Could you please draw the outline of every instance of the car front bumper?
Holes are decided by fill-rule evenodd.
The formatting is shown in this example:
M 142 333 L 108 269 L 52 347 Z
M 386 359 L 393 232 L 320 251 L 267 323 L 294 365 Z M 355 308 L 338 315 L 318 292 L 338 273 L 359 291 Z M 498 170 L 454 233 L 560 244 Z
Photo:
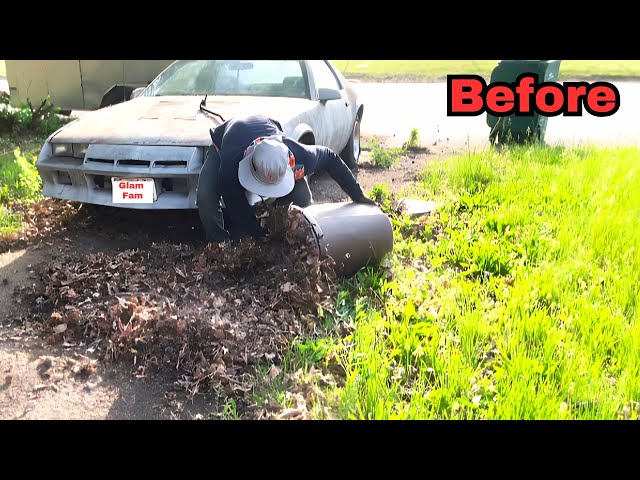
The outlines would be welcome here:
M 153 146 L 90 144 L 84 158 L 53 156 L 50 143 L 46 142 L 40 154 L 36 166 L 42 179 L 44 196 L 114 207 L 142 209 L 196 209 L 196 190 L 199 176 L 203 163 L 205 147 Z M 154 180 L 158 199 L 152 203 L 112 203 L 112 177 L 127 178 L 150 178 Z

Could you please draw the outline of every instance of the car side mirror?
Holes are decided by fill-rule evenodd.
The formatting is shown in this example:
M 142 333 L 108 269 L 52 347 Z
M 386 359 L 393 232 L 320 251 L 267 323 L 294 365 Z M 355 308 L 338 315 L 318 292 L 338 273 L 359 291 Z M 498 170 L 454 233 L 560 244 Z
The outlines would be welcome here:
M 339 100 L 342 98 L 340 93 L 338 90 L 329 88 L 318 88 L 318 100 L 323 103 L 330 100 Z
M 136 98 L 142 94 L 146 87 L 140 87 L 133 90 L 130 96 L 130 100 Z

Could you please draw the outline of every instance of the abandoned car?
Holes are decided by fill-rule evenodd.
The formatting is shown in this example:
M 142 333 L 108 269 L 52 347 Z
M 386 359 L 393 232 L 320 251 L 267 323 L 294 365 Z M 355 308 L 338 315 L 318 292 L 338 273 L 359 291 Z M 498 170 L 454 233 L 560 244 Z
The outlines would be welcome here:
M 356 166 L 360 153 L 360 127 L 364 109 L 354 88 L 328 60 L 180 60 L 171 64 L 146 87 L 133 91 L 130 100 L 90 112 L 62 127 L 46 140 L 36 164 L 43 183 L 43 195 L 50 197 L 116 207 L 154 209 L 196 209 L 196 187 L 206 151 L 211 145 L 210 129 L 234 116 L 244 114 L 263 114 L 279 122 L 286 136 L 302 143 L 324 145 L 339 153 L 348 166 Z M 114 201 L 116 189 L 132 184 L 141 185 L 125 202 Z

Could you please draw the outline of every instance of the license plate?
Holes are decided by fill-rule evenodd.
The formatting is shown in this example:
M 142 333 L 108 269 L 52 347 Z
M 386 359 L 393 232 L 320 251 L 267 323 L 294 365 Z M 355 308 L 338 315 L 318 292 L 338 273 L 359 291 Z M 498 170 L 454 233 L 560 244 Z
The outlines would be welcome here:
M 152 203 L 157 200 L 157 196 L 154 179 L 148 178 L 122 178 L 112 177 L 112 199 L 113 203 Z

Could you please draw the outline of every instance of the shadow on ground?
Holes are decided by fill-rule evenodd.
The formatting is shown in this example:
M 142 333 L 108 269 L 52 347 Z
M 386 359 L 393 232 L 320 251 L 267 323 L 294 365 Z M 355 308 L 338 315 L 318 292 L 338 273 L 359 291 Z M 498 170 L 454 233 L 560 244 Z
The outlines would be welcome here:
M 199 394 L 190 399 L 185 391 L 175 384 L 175 371 L 147 373 L 143 378 L 136 378 L 134 366 L 123 364 L 110 364 L 97 361 L 83 348 L 63 348 L 43 344 L 39 337 L 26 334 L 23 329 L 5 325 L 0 328 L 0 419 L 83 419 L 87 420 L 102 419 L 132 420 L 213 418 L 213 414 L 219 410 L 209 394 Z M 86 366 L 95 365 L 95 370 Z

